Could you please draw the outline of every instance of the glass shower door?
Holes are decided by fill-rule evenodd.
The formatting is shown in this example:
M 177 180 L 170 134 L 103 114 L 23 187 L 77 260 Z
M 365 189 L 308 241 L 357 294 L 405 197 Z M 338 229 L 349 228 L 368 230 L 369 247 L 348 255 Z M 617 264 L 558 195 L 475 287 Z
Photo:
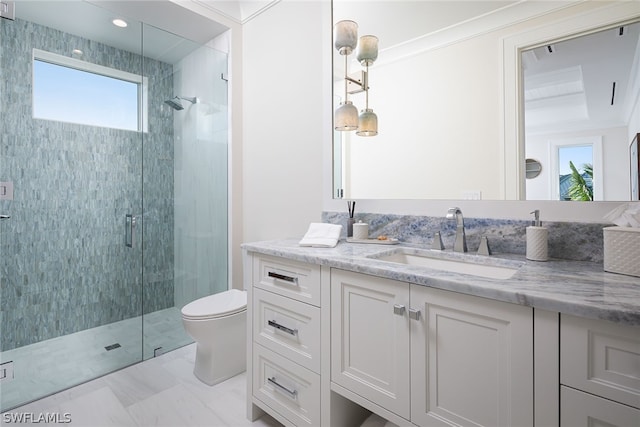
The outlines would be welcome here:
M 228 194 L 228 151 L 227 54 L 211 47 L 190 41 L 146 24 L 143 29 L 143 46 L 147 46 L 146 40 L 163 40 L 165 45 L 177 47 L 161 57 L 144 52 L 143 73 L 154 92 L 149 94 L 148 115 L 155 120 L 144 135 L 144 184 L 143 188 L 144 212 L 143 224 L 144 244 L 143 278 L 144 284 L 144 336 L 143 343 L 145 360 L 192 342 L 182 325 L 181 308 L 188 303 L 201 297 L 224 291 L 228 288 Z

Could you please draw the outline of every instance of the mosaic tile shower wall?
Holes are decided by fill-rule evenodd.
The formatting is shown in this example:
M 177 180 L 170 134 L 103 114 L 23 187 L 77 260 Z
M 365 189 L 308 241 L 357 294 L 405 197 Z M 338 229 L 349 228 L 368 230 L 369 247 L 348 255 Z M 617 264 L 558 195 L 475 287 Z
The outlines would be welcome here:
M 14 182 L 14 201 L 0 200 L 0 210 L 11 214 L 11 219 L 2 223 L 0 242 L 2 257 L 0 283 L 2 295 L 0 299 L 1 351 L 125 319 L 173 305 L 173 123 L 170 108 L 162 108 L 164 99 L 172 97 L 172 66 L 29 22 L 3 20 L 0 24 L 1 109 L 0 180 Z M 73 48 L 80 48 L 86 53 L 82 60 L 138 74 L 142 73 L 149 78 L 149 133 L 143 133 L 32 119 L 32 48 L 69 56 Z M 129 248 L 124 245 L 125 216 L 128 212 L 138 216 L 137 247 Z M 144 241 L 144 257 L 140 244 Z

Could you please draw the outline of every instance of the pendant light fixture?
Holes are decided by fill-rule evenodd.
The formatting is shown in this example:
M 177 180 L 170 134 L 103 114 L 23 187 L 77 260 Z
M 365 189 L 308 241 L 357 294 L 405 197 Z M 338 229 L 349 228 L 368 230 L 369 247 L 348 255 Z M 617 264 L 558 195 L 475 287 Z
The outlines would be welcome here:
M 369 99 L 368 94 L 369 90 L 368 81 L 368 67 L 377 59 L 378 53 L 378 37 L 371 35 L 365 35 L 360 38 L 357 51 L 357 58 L 361 65 L 365 66 L 365 71 L 364 75 L 366 76 L 364 84 L 365 92 L 365 108 L 360 114 L 358 122 L 358 127 L 356 134 L 360 136 L 374 136 L 378 134 L 377 115 L 369 108 L 368 101 Z
M 358 125 L 358 113 L 357 109 L 348 99 L 347 87 L 348 83 L 348 56 L 356 49 L 357 43 L 357 34 L 358 26 L 356 22 L 348 20 L 344 20 L 335 24 L 334 29 L 334 47 L 338 50 L 339 54 L 344 56 L 345 66 L 344 91 L 344 98 L 335 112 L 334 122 L 335 130 L 342 131 L 351 131 L 357 129 Z
M 345 59 L 344 92 L 344 98 L 335 112 L 334 119 L 334 128 L 338 131 L 348 131 L 357 130 L 356 134 L 360 136 L 377 136 L 377 117 L 373 111 L 368 105 L 368 67 L 377 59 L 378 51 L 378 38 L 371 35 L 362 36 L 359 40 L 357 35 L 358 27 L 356 22 L 349 20 L 344 20 L 334 24 L 334 46 Z M 358 84 L 365 92 L 366 101 L 365 108 L 358 117 L 358 110 L 348 98 L 348 83 Z M 357 48 L 356 56 L 361 65 L 365 67 L 361 81 L 348 77 L 348 56 Z

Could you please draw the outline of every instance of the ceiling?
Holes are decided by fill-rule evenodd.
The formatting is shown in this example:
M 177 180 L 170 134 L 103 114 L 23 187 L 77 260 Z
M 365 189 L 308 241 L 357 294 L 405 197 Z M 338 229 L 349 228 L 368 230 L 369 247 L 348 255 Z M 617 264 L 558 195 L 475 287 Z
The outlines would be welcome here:
M 525 102 L 525 121 L 527 132 L 551 131 L 555 128 L 571 129 L 600 128 L 625 126 L 629 121 L 631 109 L 639 95 L 640 53 L 640 22 L 620 27 L 616 27 L 523 52 L 522 61 L 524 72 Z
M 246 1 L 242 0 L 139 0 L 131 1 L 109 0 L 17 0 L 15 6 L 16 17 L 132 52 L 140 52 L 141 29 L 140 22 L 148 24 L 144 32 L 144 44 L 145 56 L 170 63 L 175 63 L 199 46 L 208 42 L 229 29 L 228 27 L 212 20 L 185 7 L 189 3 L 196 4 L 240 24 L 245 23 L 281 0 Z M 118 28 L 111 24 L 112 18 L 127 18 L 130 24 L 127 28 Z
M 422 1 L 416 0 L 410 1 L 388 0 L 334 0 L 334 22 L 345 19 L 357 20 L 359 34 L 375 34 L 379 39 L 379 50 L 381 51 L 428 34 L 432 34 L 444 29 L 490 14 L 520 3 L 520 1 L 427 0 Z

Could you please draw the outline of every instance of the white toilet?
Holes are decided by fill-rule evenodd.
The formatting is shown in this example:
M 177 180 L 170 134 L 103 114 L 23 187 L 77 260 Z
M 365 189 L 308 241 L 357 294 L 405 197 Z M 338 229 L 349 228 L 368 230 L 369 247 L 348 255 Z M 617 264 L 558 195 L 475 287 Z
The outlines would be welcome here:
M 196 357 L 194 372 L 195 376 L 203 382 L 209 385 L 213 385 L 232 377 L 246 370 L 246 321 L 247 299 L 246 291 L 232 289 L 219 293 L 201 298 L 185 305 L 181 310 L 184 328 L 197 344 Z

